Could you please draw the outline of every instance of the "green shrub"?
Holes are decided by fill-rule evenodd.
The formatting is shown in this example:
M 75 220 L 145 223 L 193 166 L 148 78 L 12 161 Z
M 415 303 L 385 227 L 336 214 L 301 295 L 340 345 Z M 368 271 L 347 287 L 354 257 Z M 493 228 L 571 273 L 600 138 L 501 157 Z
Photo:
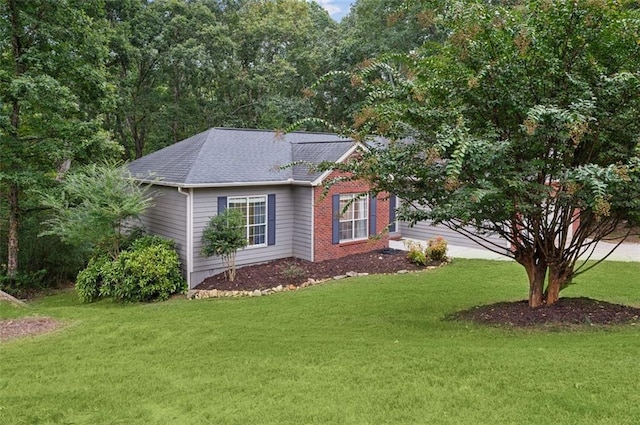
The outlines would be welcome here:
M 80 299 L 84 302 L 92 302 L 102 298 L 109 298 L 119 301 L 141 301 L 166 300 L 171 294 L 181 292 L 186 289 L 186 284 L 181 274 L 179 258 L 174 248 L 173 242 L 154 236 L 145 236 L 132 242 L 129 249 L 121 253 L 115 261 L 106 256 L 92 258 L 86 268 L 79 273 L 76 282 L 76 288 Z
M 39 270 L 35 272 L 20 272 L 11 280 L 6 274 L 6 270 L 3 266 L 0 272 L 0 290 L 1 290 L 17 298 L 25 298 L 45 288 L 44 278 L 47 273 L 47 270 Z
M 294 282 L 297 280 L 306 276 L 306 272 L 304 268 L 299 265 L 294 261 L 292 261 L 284 264 L 279 274 L 285 279 L 289 282 Z
M 407 257 L 409 261 L 415 264 L 425 266 L 428 262 L 428 258 L 425 252 L 423 247 L 420 243 L 412 242 L 408 242 L 407 247 L 409 250 L 407 254 Z
M 123 274 L 113 287 L 111 295 L 114 299 L 122 301 L 140 301 L 167 300 L 171 294 L 182 292 L 187 288 L 181 274 L 179 258 L 171 242 L 157 237 L 149 236 L 140 239 L 134 243 L 131 249 L 122 253 L 118 258 Z
M 107 255 L 91 258 L 86 268 L 80 271 L 77 276 L 75 286 L 79 297 L 82 302 L 93 302 L 101 298 L 110 297 L 112 285 L 119 279 L 122 274 L 119 270 L 119 265 L 117 261 L 113 261 Z
M 237 210 L 227 208 L 222 212 L 211 218 L 202 235 L 202 247 L 201 252 L 203 256 L 210 257 L 215 255 L 221 257 L 225 268 L 225 277 L 230 281 L 234 281 L 236 272 L 236 254 L 239 249 L 246 247 L 248 242 L 246 233 L 245 220 L 244 216 Z
M 121 242 L 121 251 L 126 251 L 130 249 L 134 244 L 142 239 L 155 238 L 162 240 L 162 238 L 155 236 L 145 235 L 145 231 L 144 227 L 136 226 L 130 229 L 125 233 L 123 238 Z
M 425 252 L 428 258 L 434 261 L 442 261 L 446 259 L 447 247 L 447 241 L 443 237 L 439 236 L 429 240 L 428 245 Z

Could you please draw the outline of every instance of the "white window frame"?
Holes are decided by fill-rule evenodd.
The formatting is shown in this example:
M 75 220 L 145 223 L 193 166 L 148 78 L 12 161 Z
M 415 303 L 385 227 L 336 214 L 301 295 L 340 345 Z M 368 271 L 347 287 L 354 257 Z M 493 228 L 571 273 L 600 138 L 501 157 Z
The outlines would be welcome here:
M 268 244 L 268 195 L 249 195 L 247 196 L 231 196 L 227 197 L 227 208 L 241 211 L 244 214 L 245 230 L 246 239 L 248 244 L 246 248 L 261 247 L 266 247 Z M 264 203 L 264 221 L 260 223 L 250 223 L 251 212 L 250 203 L 258 199 Z M 251 243 L 250 234 L 250 229 L 262 227 L 262 225 L 264 229 L 263 237 L 264 243 Z M 242 209 L 231 206 L 235 203 L 244 203 L 245 207 Z
M 339 229 L 339 243 L 369 239 L 369 201 L 368 194 L 356 193 L 347 193 L 345 194 L 340 194 L 340 206 Z M 343 223 L 351 223 L 350 236 L 348 237 L 343 237 Z M 358 236 L 356 235 L 357 223 L 364 223 L 364 235 Z M 365 217 L 356 217 L 356 205 L 361 204 L 360 212 Z

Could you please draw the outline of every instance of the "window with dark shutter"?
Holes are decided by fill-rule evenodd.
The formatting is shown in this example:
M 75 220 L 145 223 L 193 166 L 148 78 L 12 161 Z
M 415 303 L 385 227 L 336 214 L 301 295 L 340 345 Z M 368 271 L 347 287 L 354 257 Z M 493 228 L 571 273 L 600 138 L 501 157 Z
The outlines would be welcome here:
M 222 197 L 218 198 L 219 205 L 217 210 L 224 211 L 224 208 L 220 207 L 221 200 L 226 199 L 226 207 L 238 211 L 243 215 L 247 238 L 248 246 L 262 246 L 275 244 L 275 194 L 271 194 L 267 196 L 246 196 Z
M 367 195 L 359 194 L 340 194 L 332 196 L 332 243 L 335 244 L 349 241 L 366 239 L 369 234 L 369 230 L 370 217 L 369 213 L 370 207 L 370 201 Z M 375 200 L 373 204 L 375 208 Z

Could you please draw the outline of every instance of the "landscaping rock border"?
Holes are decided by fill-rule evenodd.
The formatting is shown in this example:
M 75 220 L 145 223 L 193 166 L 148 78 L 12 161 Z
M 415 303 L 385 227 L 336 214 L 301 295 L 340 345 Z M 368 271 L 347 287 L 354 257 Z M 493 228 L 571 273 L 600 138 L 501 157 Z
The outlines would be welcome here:
M 259 297 L 284 292 L 297 290 L 327 282 L 328 281 L 345 279 L 355 277 L 369 276 L 369 273 L 362 273 L 351 271 L 341 275 L 337 275 L 330 278 L 318 280 L 311 278 L 299 285 L 279 285 L 275 287 L 260 290 L 258 289 L 252 291 L 238 290 L 217 290 L 219 289 L 203 290 L 193 289 L 188 291 L 186 296 L 188 300 L 198 299 L 221 298 Z M 436 269 L 448 262 L 444 262 L 439 266 L 428 266 L 421 270 L 416 270 L 412 271 L 406 270 L 400 270 L 391 274 L 404 274 Z

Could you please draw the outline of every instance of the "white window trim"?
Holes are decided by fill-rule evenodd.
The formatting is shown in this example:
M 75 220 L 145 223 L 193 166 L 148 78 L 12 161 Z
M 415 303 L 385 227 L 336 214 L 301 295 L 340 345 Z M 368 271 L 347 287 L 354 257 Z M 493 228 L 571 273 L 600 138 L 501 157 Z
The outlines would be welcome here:
M 248 245 L 243 249 L 250 249 L 266 247 L 268 246 L 268 224 L 269 220 L 268 215 L 269 208 L 268 207 L 268 194 L 260 194 L 256 195 L 229 196 L 227 196 L 227 208 L 229 209 L 234 200 L 245 200 L 248 206 L 250 198 L 263 198 L 265 205 L 265 217 L 264 226 L 265 230 L 264 237 L 264 243 L 249 245 L 249 227 L 253 226 L 254 227 L 261 226 L 261 224 L 255 225 L 250 225 L 248 218 L 248 207 L 247 209 L 247 216 L 245 216 L 246 223 L 245 226 L 246 237 Z
M 368 240 L 369 236 L 369 219 L 370 214 L 369 195 L 360 193 L 340 193 L 340 204 L 343 200 L 343 197 L 348 198 L 350 203 L 348 206 L 347 210 L 354 208 L 355 202 L 363 200 L 366 211 L 364 219 L 355 219 L 355 211 L 351 214 L 354 218 L 350 219 L 343 219 L 343 211 L 340 212 L 339 224 L 346 222 L 352 222 L 352 238 L 344 239 L 339 237 L 339 243 L 347 243 L 365 240 Z M 355 223 L 359 221 L 365 221 L 365 236 L 357 238 L 353 237 L 356 229 Z M 339 229 L 339 235 L 341 233 Z

